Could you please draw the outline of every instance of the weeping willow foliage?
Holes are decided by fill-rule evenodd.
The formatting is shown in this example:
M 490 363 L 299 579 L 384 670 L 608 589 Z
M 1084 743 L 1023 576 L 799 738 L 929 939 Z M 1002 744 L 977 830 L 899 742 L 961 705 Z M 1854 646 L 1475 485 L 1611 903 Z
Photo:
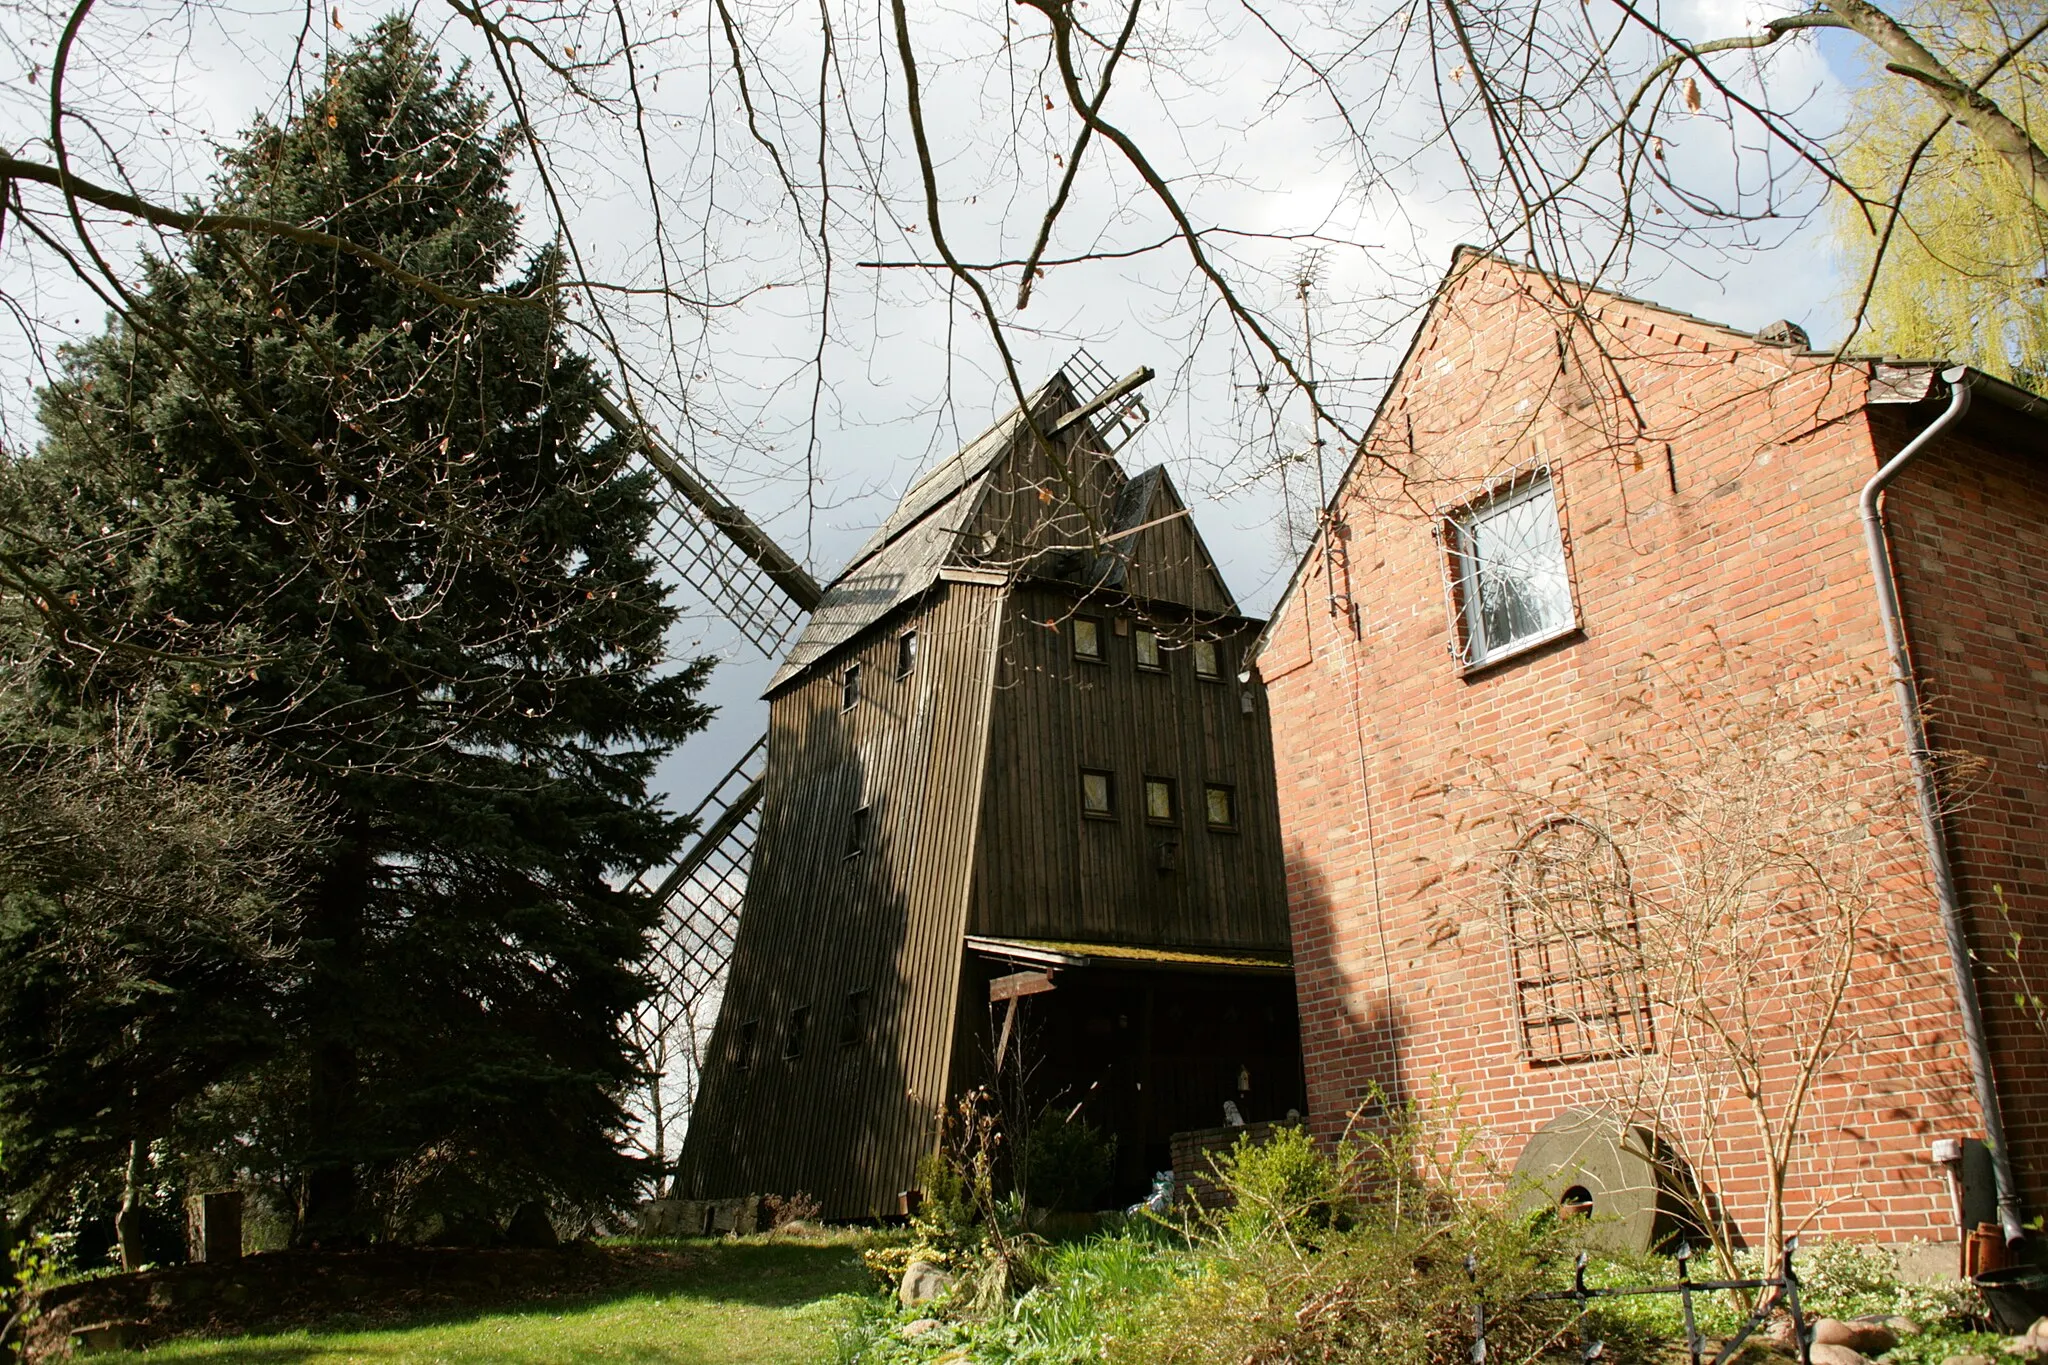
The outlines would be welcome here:
M 1977 138 L 1954 122 L 1942 127 L 1940 112 L 1913 81 L 1874 68 L 1836 150 L 1845 179 L 1876 201 L 1868 216 L 1844 194 L 1832 205 L 1852 308 L 1860 297 L 1882 244 L 1882 254 L 1856 347 L 1905 357 L 1961 361 L 2035 389 L 2048 378 L 2048 223 L 2029 201 L 2015 173 Z M 2048 14 L 2048 0 L 1923 0 L 1900 15 L 1927 47 L 1973 81 Z M 2048 39 L 2020 52 L 1985 83 L 1982 90 L 2038 141 L 2048 140 Z M 1897 196 L 1898 216 L 1886 243 L 1887 205 Z

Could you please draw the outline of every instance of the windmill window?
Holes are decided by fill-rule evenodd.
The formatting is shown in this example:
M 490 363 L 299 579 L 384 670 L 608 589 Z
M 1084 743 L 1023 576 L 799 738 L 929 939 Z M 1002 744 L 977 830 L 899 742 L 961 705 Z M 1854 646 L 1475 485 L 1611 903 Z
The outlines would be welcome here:
M 1112 774 L 1108 771 L 1083 769 L 1080 778 L 1082 807 L 1084 815 L 1094 818 L 1114 818 L 1114 784 Z
M 1452 515 L 1446 528 L 1461 663 L 1477 666 L 1564 635 L 1577 625 L 1555 493 L 1549 471 L 1543 470 Z
M 918 631 L 912 630 L 903 633 L 898 637 L 897 658 L 897 678 L 907 678 L 914 671 L 918 657 L 919 643 Z
M 1548 823 L 1529 835 L 1504 864 L 1504 889 L 1515 1006 L 1527 1059 L 1536 1066 L 1641 1054 L 1652 1049 L 1653 1041 L 1638 922 L 1627 870 L 1610 839 L 1584 822 L 1566 819 Z
M 871 828 L 871 808 L 865 806 L 855 809 L 852 814 L 845 857 L 849 859 L 863 854 L 867 849 Z
M 847 665 L 842 676 L 842 711 L 850 710 L 858 704 L 861 696 L 861 665 L 857 664 Z
M 1174 823 L 1176 819 L 1175 784 L 1170 778 L 1148 777 L 1144 781 L 1145 809 L 1147 821 L 1154 823 Z
M 1163 672 L 1165 668 L 1158 635 L 1152 630 L 1141 628 L 1136 631 L 1134 642 L 1136 664 L 1138 668 L 1146 671 Z
M 1076 658 L 1094 662 L 1103 662 L 1103 647 L 1100 622 L 1096 617 L 1078 616 L 1072 619 L 1073 652 Z
M 758 1020 L 748 1020 L 740 1023 L 737 1027 L 732 1048 L 732 1065 L 734 1070 L 743 1072 L 749 1070 L 753 1063 L 756 1039 L 758 1034 Z
M 783 1055 L 784 1059 L 791 1060 L 802 1057 L 805 1045 L 810 1013 L 810 1006 L 798 1006 L 789 1011 L 785 1033 Z
M 1221 651 L 1219 643 L 1212 639 L 1196 639 L 1192 644 L 1193 666 L 1197 677 L 1209 680 L 1220 680 L 1222 676 Z
M 1232 831 L 1237 829 L 1237 817 L 1234 790 L 1231 786 L 1211 783 L 1205 786 L 1205 811 L 1207 823 L 1210 829 Z
M 843 1049 L 858 1047 L 866 1039 L 869 992 L 863 988 L 846 993 L 842 1007 L 839 1034 L 839 1046 Z

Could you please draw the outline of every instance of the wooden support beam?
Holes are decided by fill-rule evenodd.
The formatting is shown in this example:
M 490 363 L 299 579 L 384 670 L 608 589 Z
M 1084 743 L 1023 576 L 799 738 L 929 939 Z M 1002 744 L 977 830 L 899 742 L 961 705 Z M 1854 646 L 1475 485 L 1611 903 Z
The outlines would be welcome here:
M 1049 973 L 1043 970 L 1019 972 L 993 979 L 989 985 L 989 1000 L 993 1003 L 1051 991 L 1056 989 Z

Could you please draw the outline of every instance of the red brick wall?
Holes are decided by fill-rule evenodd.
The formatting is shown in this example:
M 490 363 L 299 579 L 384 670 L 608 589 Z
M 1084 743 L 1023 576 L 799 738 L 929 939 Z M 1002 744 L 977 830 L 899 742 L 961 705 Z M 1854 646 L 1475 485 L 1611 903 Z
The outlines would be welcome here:
M 2048 482 L 2037 454 L 2039 437 L 2010 427 L 1998 409 L 1980 397 L 1960 439 L 1943 439 L 1895 484 L 1886 504 L 1894 557 L 1928 718 L 1930 745 L 1940 752 L 1970 756 L 1982 767 L 1960 781 L 1950 819 L 1952 858 L 1965 906 L 1969 907 L 2006 1127 L 2030 1212 L 2048 1208 L 2048 1039 L 2043 1012 L 2018 1000 L 2022 994 L 2048 997 L 2048 740 Z M 1920 413 L 1911 422 L 1884 417 L 1875 426 L 1880 447 L 1888 455 L 1915 434 Z
M 1565 1107 L 1609 1094 L 1624 1069 L 1610 1062 L 1533 1066 L 1521 1054 L 1505 946 L 1483 857 L 1500 804 L 1468 780 L 1481 764 L 1535 786 L 1648 723 L 1634 706 L 1651 671 L 1673 675 L 1727 651 L 1742 686 L 1766 687 L 1792 663 L 1838 691 L 1872 745 L 1900 749 L 1855 498 L 1876 463 L 1863 373 L 1759 344 L 1711 325 L 1604 296 L 1561 300 L 1525 274 L 1488 261 L 1447 287 L 1412 350 L 1336 507 L 1335 530 L 1316 546 L 1276 616 L 1260 666 L 1270 694 L 1312 1123 L 1329 1137 L 1373 1094 L 1444 1101 L 1509 1165 L 1530 1133 Z M 1838 1056 L 1823 1077 L 1791 1180 L 1790 1213 L 1810 1231 L 1897 1240 L 1950 1235 L 1946 1186 L 1927 1158 L 1931 1140 L 1978 1132 L 1931 886 L 1906 826 L 1891 826 L 1882 908 L 1858 962 Z M 1452 624 L 1432 512 L 1470 499 L 1511 469 L 1547 462 L 1559 493 L 1582 634 L 1467 677 L 1450 654 Z M 1723 1106 L 1725 1165 L 1712 1175 L 1716 1196 L 1753 1238 L 1762 1174 L 1735 1106 Z M 2008 699 L 1989 683 L 1966 699 L 1973 742 L 2005 723 Z M 1985 840 L 2039 857 L 2032 824 L 1984 817 Z M 2046 625 L 2000 644 L 2038 667 Z M 1974 562 L 1982 551 L 1951 536 L 1947 552 Z

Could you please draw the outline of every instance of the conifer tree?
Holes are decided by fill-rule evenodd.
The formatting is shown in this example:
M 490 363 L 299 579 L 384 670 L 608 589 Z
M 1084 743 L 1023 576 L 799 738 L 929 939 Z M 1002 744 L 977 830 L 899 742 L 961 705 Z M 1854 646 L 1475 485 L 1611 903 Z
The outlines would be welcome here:
M 404 19 L 390 18 L 332 64 L 300 114 L 279 127 L 260 122 L 225 158 L 215 208 L 302 224 L 369 246 L 379 260 L 277 235 L 204 235 L 179 259 L 155 260 L 106 333 L 65 353 L 61 379 L 40 396 L 46 442 L 7 472 L 13 488 L 0 551 L 26 609 L 4 642 L 31 677 L 6 711 L 9 726 L 82 729 L 140 720 L 160 751 L 195 755 L 231 747 L 319 794 L 325 838 L 300 894 L 300 934 L 266 1058 L 192 1099 L 295 1188 L 307 1240 L 353 1239 L 496 1215 L 530 1196 L 595 1204 L 628 1196 L 635 1170 L 618 1143 L 633 1062 L 620 1022 L 645 989 L 638 965 L 656 908 L 616 883 L 672 853 L 686 831 L 645 789 L 655 762 L 709 717 L 697 699 L 709 662 L 668 668 L 663 638 L 675 615 L 643 549 L 655 492 L 593 415 L 602 379 L 567 343 L 558 252 L 522 254 L 508 184 L 515 148 L 458 71 L 450 77 Z

